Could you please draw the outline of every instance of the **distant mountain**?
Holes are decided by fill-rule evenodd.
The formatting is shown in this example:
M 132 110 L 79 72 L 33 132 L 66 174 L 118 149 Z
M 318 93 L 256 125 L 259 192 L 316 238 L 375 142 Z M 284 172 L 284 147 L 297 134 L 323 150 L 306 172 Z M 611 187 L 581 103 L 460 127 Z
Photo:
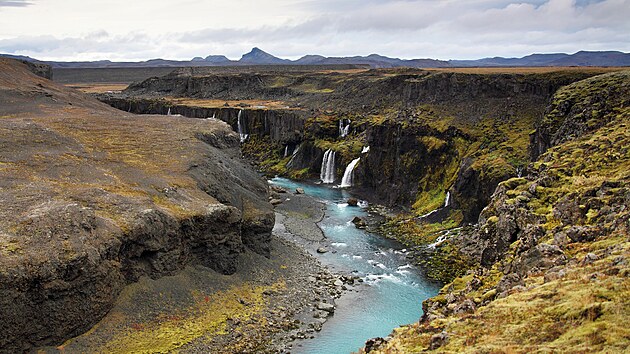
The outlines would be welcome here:
M 325 65 L 344 64 L 369 65 L 374 68 L 410 67 L 419 68 L 449 67 L 449 62 L 431 59 L 420 59 L 404 60 L 396 58 L 391 58 L 375 54 L 371 54 L 367 56 L 339 57 L 326 57 L 318 55 L 307 55 L 293 62 L 293 63 L 303 65 Z
M 12 59 L 21 60 L 32 62 L 40 62 L 39 60 L 32 58 L 28 56 L 17 55 L 7 54 L 1 54 L 0 52 L 0 57 L 4 57 Z
M 296 60 L 283 59 L 272 55 L 254 46 L 251 51 L 243 55 L 239 61 L 231 60 L 222 55 L 210 55 L 206 57 L 196 57 L 189 61 L 184 61 L 157 59 L 139 62 L 113 62 L 108 60 L 83 62 L 44 62 L 56 68 L 110 68 L 133 67 L 176 67 L 199 66 L 273 65 L 368 65 L 373 68 L 388 68 L 401 67 L 424 68 L 455 67 L 502 67 L 533 66 L 537 67 L 548 66 L 630 66 L 630 54 L 617 51 L 581 51 L 574 54 L 557 53 L 547 54 L 533 54 L 519 58 L 509 58 L 497 57 L 474 60 L 452 60 L 446 61 L 431 59 L 406 59 L 392 58 L 376 54 L 365 56 L 339 57 L 327 57 L 319 55 L 307 55 Z M 39 61 L 29 57 L 5 54 L 0 54 L 2 56 L 35 62 Z
M 232 63 L 234 62 L 232 61 L 225 56 L 223 55 L 209 55 L 203 60 L 208 63 L 218 64 L 220 65 Z
M 261 50 L 255 46 L 250 52 L 243 55 L 239 61 L 240 64 L 255 65 L 263 65 L 286 64 L 290 64 L 292 61 L 285 59 L 281 59 Z
M 581 51 L 571 55 L 562 53 L 548 54 L 534 54 L 519 58 L 506 58 L 498 57 L 475 60 L 449 60 L 450 66 L 459 67 L 512 66 L 630 66 L 630 53 L 625 53 L 617 51 Z
M 562 58 L 556 60 L 551 63 L 552 65 L 563 66 L 630 66 L 630 53 L 625 53 L 617 51 L 593 52 L 585 51 L 581 51 L 572 55 Z

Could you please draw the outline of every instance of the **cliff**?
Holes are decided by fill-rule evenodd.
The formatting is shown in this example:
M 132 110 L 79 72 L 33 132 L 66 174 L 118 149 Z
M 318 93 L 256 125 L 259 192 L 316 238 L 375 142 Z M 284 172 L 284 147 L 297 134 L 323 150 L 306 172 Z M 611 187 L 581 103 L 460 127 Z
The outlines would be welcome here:
M 452 352 L 522 352 L 545 351 L 578 352 L 626 352 L 630 344 L 630 333 L 624 323 L 630 313 L 627 305 L 630 248 L 629 228 L 630 172 L 630 72 L 622 72 L 593 77 L 562 88 L 554 96 L 531 141 L 531 147 L 537 157 L 522 178 L 513 178 L 499 184 L 489 204 L 482 212 L 477 225 L 465 229 L 447 243 L 455 245 L 480 266 L 446 285 L 438 296 L 423 303 L 425 314 L 420 322 L 396 330 L 388 341 L 377 340 L 369 342 L 365 351 L 376 353 L 403 353 L 423 351 Z
M 100 99 L 116 107 L 138 113 L 165 113 L 169 110 L 190 117 L 204 118 L 214 116 L 227 122 L 236 130 L 238 112 L 242 110 L 242 126 L 249 137 L 243 145 L 243 152 L 268 173 L 286 175 L 296 178 L 313 178 L 318 177 L 324 150 L 331 149 L 337 152 L 335 173 L 339 182 L 346 165 L 355 158 L 362 157 L 355 172 L 355 190 L 380 202 L 410 211 L 419 217 L 442 206 L 448 191 L 451 196 L 451 209 L 457 211 L 454 220 L 474 223 L 499 182 L 519 174 L 528 161 L 528 135 L 540 121 L 550 97 L 562 86 L 601 73 L 602 69 L 551 71 L 524 73 L 467 73 L 405 69 L 340 72 L 299 71 L 287 72 L 269 70 L 219 73 L 196 68 L 178 70 L 164 77 L 154 78 L 130 86 L 120 95 L 102 95 Z M 339 122 L 350 125 L 349 134 L 342 138 L 339 133 Z M 370 153 L 361 155 L 362 147 L 370 146 Z
M 0 181 L 0 333 L 0 347 L 3 351 L 20 352 L 39 345 L 57 344 L 90 328 L 110 309 L 123 287 L 143 276 L 155 278 L 173 274 L 189 264 L 203 265 L 226 274 L 233 273 L 238 268 L 238 256 L 246 247 L 268 256 L 274 215 L 267 201 L 267 185 L 240 156 L 239 138 L 228 125 L 218 120 L 193 120 L 179 117 L 130 115 L 114 109 L 76 91 L 65 88 L 32 74 L 24 64 L 6 59 L 0 59 Z

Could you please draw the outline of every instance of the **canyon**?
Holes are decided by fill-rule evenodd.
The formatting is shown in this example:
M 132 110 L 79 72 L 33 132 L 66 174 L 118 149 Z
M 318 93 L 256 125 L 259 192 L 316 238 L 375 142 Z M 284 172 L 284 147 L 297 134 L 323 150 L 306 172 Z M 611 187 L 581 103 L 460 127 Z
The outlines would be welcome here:
M 203 70 L 180 71 L 132 85 L 120 94 L 100 96 L 102 101 L 140 113 L 172 111 L 191 117 L 219 117 L 234 127 L 234 115 L 243 115 L 248 137 L 243 143 L 243 151 L 265 173 L 350 187 L 340 179 L 348 167 L 353 173 L 352 191 L 358 195 L 399 210 L 399 215 L 387 223 L 382 232 L 413 248 L 417 264 L 424 268 L 429 276 L 447 284 L 437 297 L 424 301 L 424 315 L 419 323 L 395 331 L 391 337 L 367 342 L 366 352 L 406 352 L 426 349 L 464 351 L 472 344 L 493 351 L 506 346 L 515 351 L 543 348 L 567 350 L 620 350 L 627 347 L 618 315 L 625 312 L 621 300 L 627 292 L 628 220 L 628 143 L 628 72 L 594 68 L 529 72 L 455 72 L 404 69 L 322 73 L 314 72 L 295 73 L 255 72 L 204 75 Z M 516 322 L 532 315 L 548 332 L 536 336 L 534 327 L 510 338 L 512 326 L 483 331 L 479 327 L 504 317 L 508 307 L 539 296 L 552 286 L 557 290 L 537 307 L 524 306 Z M 562 295 L 577 285 L 589 290 L 563 300 Z M 609 292 L 601 300 L 594 292 L 602 285 Z M 596 335 L 597 328 L 610 328 L 608 335 Z M 578 278 L 584 271 L 593 273 L 587 280 Z M 534 315 L 535 309 L 556 315 Z
M 628 332 L 623 327 L 630 270 L 628 259 L 630 140 L 630 73 L 619 68 L 456 69 L 388 69 L 300 67 L 285 71 L 270 67 L 226 68 L 179 68 L 167 74 L 132 83 L 122 91 L 96 90 L 93 97 L 49 81 L 48 69 L 0 58 L 0 98 L 3 148 L 1 157 L 2 189 L 0 348 L 7 351 L 24 351 L 68 342 L 69 350 L 91 340 L 89 334 L 116 322 L 108 312 L 120 314 L 130 287 L 198 276 L 234 284 L 243 303 L 225 306 L 239 311 L 216 322 L 239 326 L 242 306 L 260 309 L 260 319 L 282 310 L 265 296 L 301 290 L 316 292 L 302 270 L 315 267 L 317 262 L 277 240 L 272 231 L 278 215 L 304 219 L 294 225 L 315 225 L 321 211 L 299 198 L 303 191 L 269 188 L 266 178 L 281 176 L 329 190 L 339 190 L 368 207 L 371 214 L 386 214 L 385 222 L 361 226 L 361 218 L 354 224 L 400 242 L 408 257 L 429 279 L 445 286 L 423 302 L 420 321 L 398 328 L 388 337 L 368 340 L 363 352 L 466 351 L 622 351 L 628 348 Z M 224 339 L 229 351 L 274 351 L 263 338 L 294 328 L 287 317 L 276 327 Z M 225 289 L 193 297 L 200 303 L 222 304 L 235 290 Z M 330 294 L 350 284 L 354 278 L 344 276 Z M 299 301 L 315 303 L 324 296 L 301 295 Z M 132 332 L 142 334 L 147 328 L 127 323 Z M 264 269 L 255 283 L 246 273 Z M 335 280 L 323 269 L 315 279 Z M 168 343 L 165 350 L 174 350 L 179 344 Z M 108 347 L 122 352 L 129 347 Z M 168 317 L 176 324 L 189 323 Z

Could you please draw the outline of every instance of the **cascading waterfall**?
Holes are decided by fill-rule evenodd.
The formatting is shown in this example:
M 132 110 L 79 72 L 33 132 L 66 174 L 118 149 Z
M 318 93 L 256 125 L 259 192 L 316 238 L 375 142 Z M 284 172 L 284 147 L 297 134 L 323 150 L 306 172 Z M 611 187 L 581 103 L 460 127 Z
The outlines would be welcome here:
M 286 144 L 284 152 L 284 156 L 285 158 L 288 157 L 288 150 L 289 146 L 287 145 Z
M 293 152 L 291 158 L 286 165 L 287 168 L 291 168 L 296 155 L 298 152 L 301 146 L 301 144 L 297 146 Z
M 240 142 L 242 143 L 246 141 L 248 137 L 248 135 L 245 131 L 245 127 L 243 123 L 242 122 L 242 114 L 243 110 L 239 110 L 239 112 L 237 118 L 237 124 L 238 132 L 240 136 Z
M 353 172 L 360 159 L 361 158 L 357 158 L 353 160 L 352 160 L 350 164 L 347 167 L 344 173 L 340 187 L 342 188 L 351 187 L 353 184 Z
M 345 119 L 341 119 L 339 122 L 339 134 L 341 138 L 342 138 L 346 137 L 349 133 L 350 125 L 351 121 L 350 120 L 346 120 L 348 121 L 347 125 L 344 124 Z
M 171 109 L 169 106 L 167 113 L 168 117 L 169 116 L 173 115 L 171 113 Z
M 431 211 L 419 217 L 421 219 L 425 218 L 439 211 L 440 209 L 445 208 L 449 206 L 451 202 L 451 198 L 450 191 L 447 191 L 443 206 L 442 207 Z
M 328 149 L 324 154 L 321 167 L 320 178 L 323 183 L 328 184 L 334 183 L 335 177 L 335 158 L 336 152 L 330 149 Z
M 366 146 L 365 148 L 364 146 L 361 152 L 363 154 L 368 153 L 370 150 L 370 146 Z
M 441 232 L 434 242 L 425 246 L 428 248 L 434 249 L 437 246 L 441 244 L 448 239 L 452 237 L 453 234 L 457 234 L 462 229 L 460 228 L 452 228 L 454 229 L 449 229 Z

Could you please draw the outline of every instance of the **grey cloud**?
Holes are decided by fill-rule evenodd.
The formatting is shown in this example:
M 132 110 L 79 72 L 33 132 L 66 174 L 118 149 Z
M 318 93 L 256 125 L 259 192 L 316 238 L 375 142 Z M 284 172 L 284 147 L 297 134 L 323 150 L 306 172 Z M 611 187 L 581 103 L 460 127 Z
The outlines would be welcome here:
M 514 3 L 502 8 L 496 8 L 465 14 L 453 21 L 453 25 L 474 33 L 491 31 L 496 32 L 504 32 L 545 31 L 550 34 L 554 32 L 575 32 L 596 27 L 614 28 L 618 30 L 629 29 L 629 24 L 627 20 L 630 16 L 630 2 L 626 0 L 610 0 L 591 3 L 584 6 L 578 6 L 573 0 L 550 0 L 538 6 L 524 3 Z
M 89 53 L 95 55 L 102 54 L 104 58 L 110 55 L 116 55 L 116 53 L 122 53 L 128 55 L 133 55 L 136 53 L 150 53 L 152 48 L 156 48 L 155 40 L 144 34 L 133 33 L 123 36 L 112 36 L 104 32 L 89 33 L 88 35 L 81 37 L 57 38 L 53 36 L 25 36 L 9 39 L 0 40 L 0 52 L 15 53 L 24 53 L 37 56 L 43 54 L 50 56 L 74 56 Z M 153 55 L 157 55 L 156 51 Z
M 98 31 L 71 38 L 57 38 L 49 36 L 27 37 L 0 40 L 0 51 L 54 57 L 69 57 L 88 54 L 92 57 L 113 58 L 119 57 L 148 59 L 158 57 L 189 59 L 194 56 L 221 54 L 237 59 L 251 47 L 257 46 L 275 55 L 297 57 L 307 54 L 320 54 L 330 56 L 365 55 L 372 53 L 408 58 L 468 59 L 489 56 L 521 56 L 536 52 L 574 52 L 580 50 L 615 50 L 630 51 L 630 42 L 626 36 L 630 31 L 630 0 L 534 0 L 530 1 L 484 0 L 457 1 L 453 0 L 355 0 L 341 1 L 320 0 L 316 1 L 294 1 L 292 6 L 307 9 L 305 18 L 296 18 L 275 26 L 258 26 L 251 24 L 229 28 L 214 27 L 200 30 L 174 32 L 161 35 L 138 33 L 123 35 L 113 35 L 105 31 Z
M 268 40 L 272 39 L 277 40 L 283 40 L 301 38 L 304 36 L 314 36 L 333 29 L 333 23 L 328 19 L 324 17 L 317 17 L 295 24 L 287 24 L 280 26 L 265 26 L 254 28 L 211 28 L 195 31 L 171 34 L 173 37 L 185 42 L 196 43 L 207 41 L 240 41 L 245 40 L 249 41 Z
M 0 7 L 24 7 L 32 5 L 33 3 L 32 1 L 24 0 L 0 0 Z

